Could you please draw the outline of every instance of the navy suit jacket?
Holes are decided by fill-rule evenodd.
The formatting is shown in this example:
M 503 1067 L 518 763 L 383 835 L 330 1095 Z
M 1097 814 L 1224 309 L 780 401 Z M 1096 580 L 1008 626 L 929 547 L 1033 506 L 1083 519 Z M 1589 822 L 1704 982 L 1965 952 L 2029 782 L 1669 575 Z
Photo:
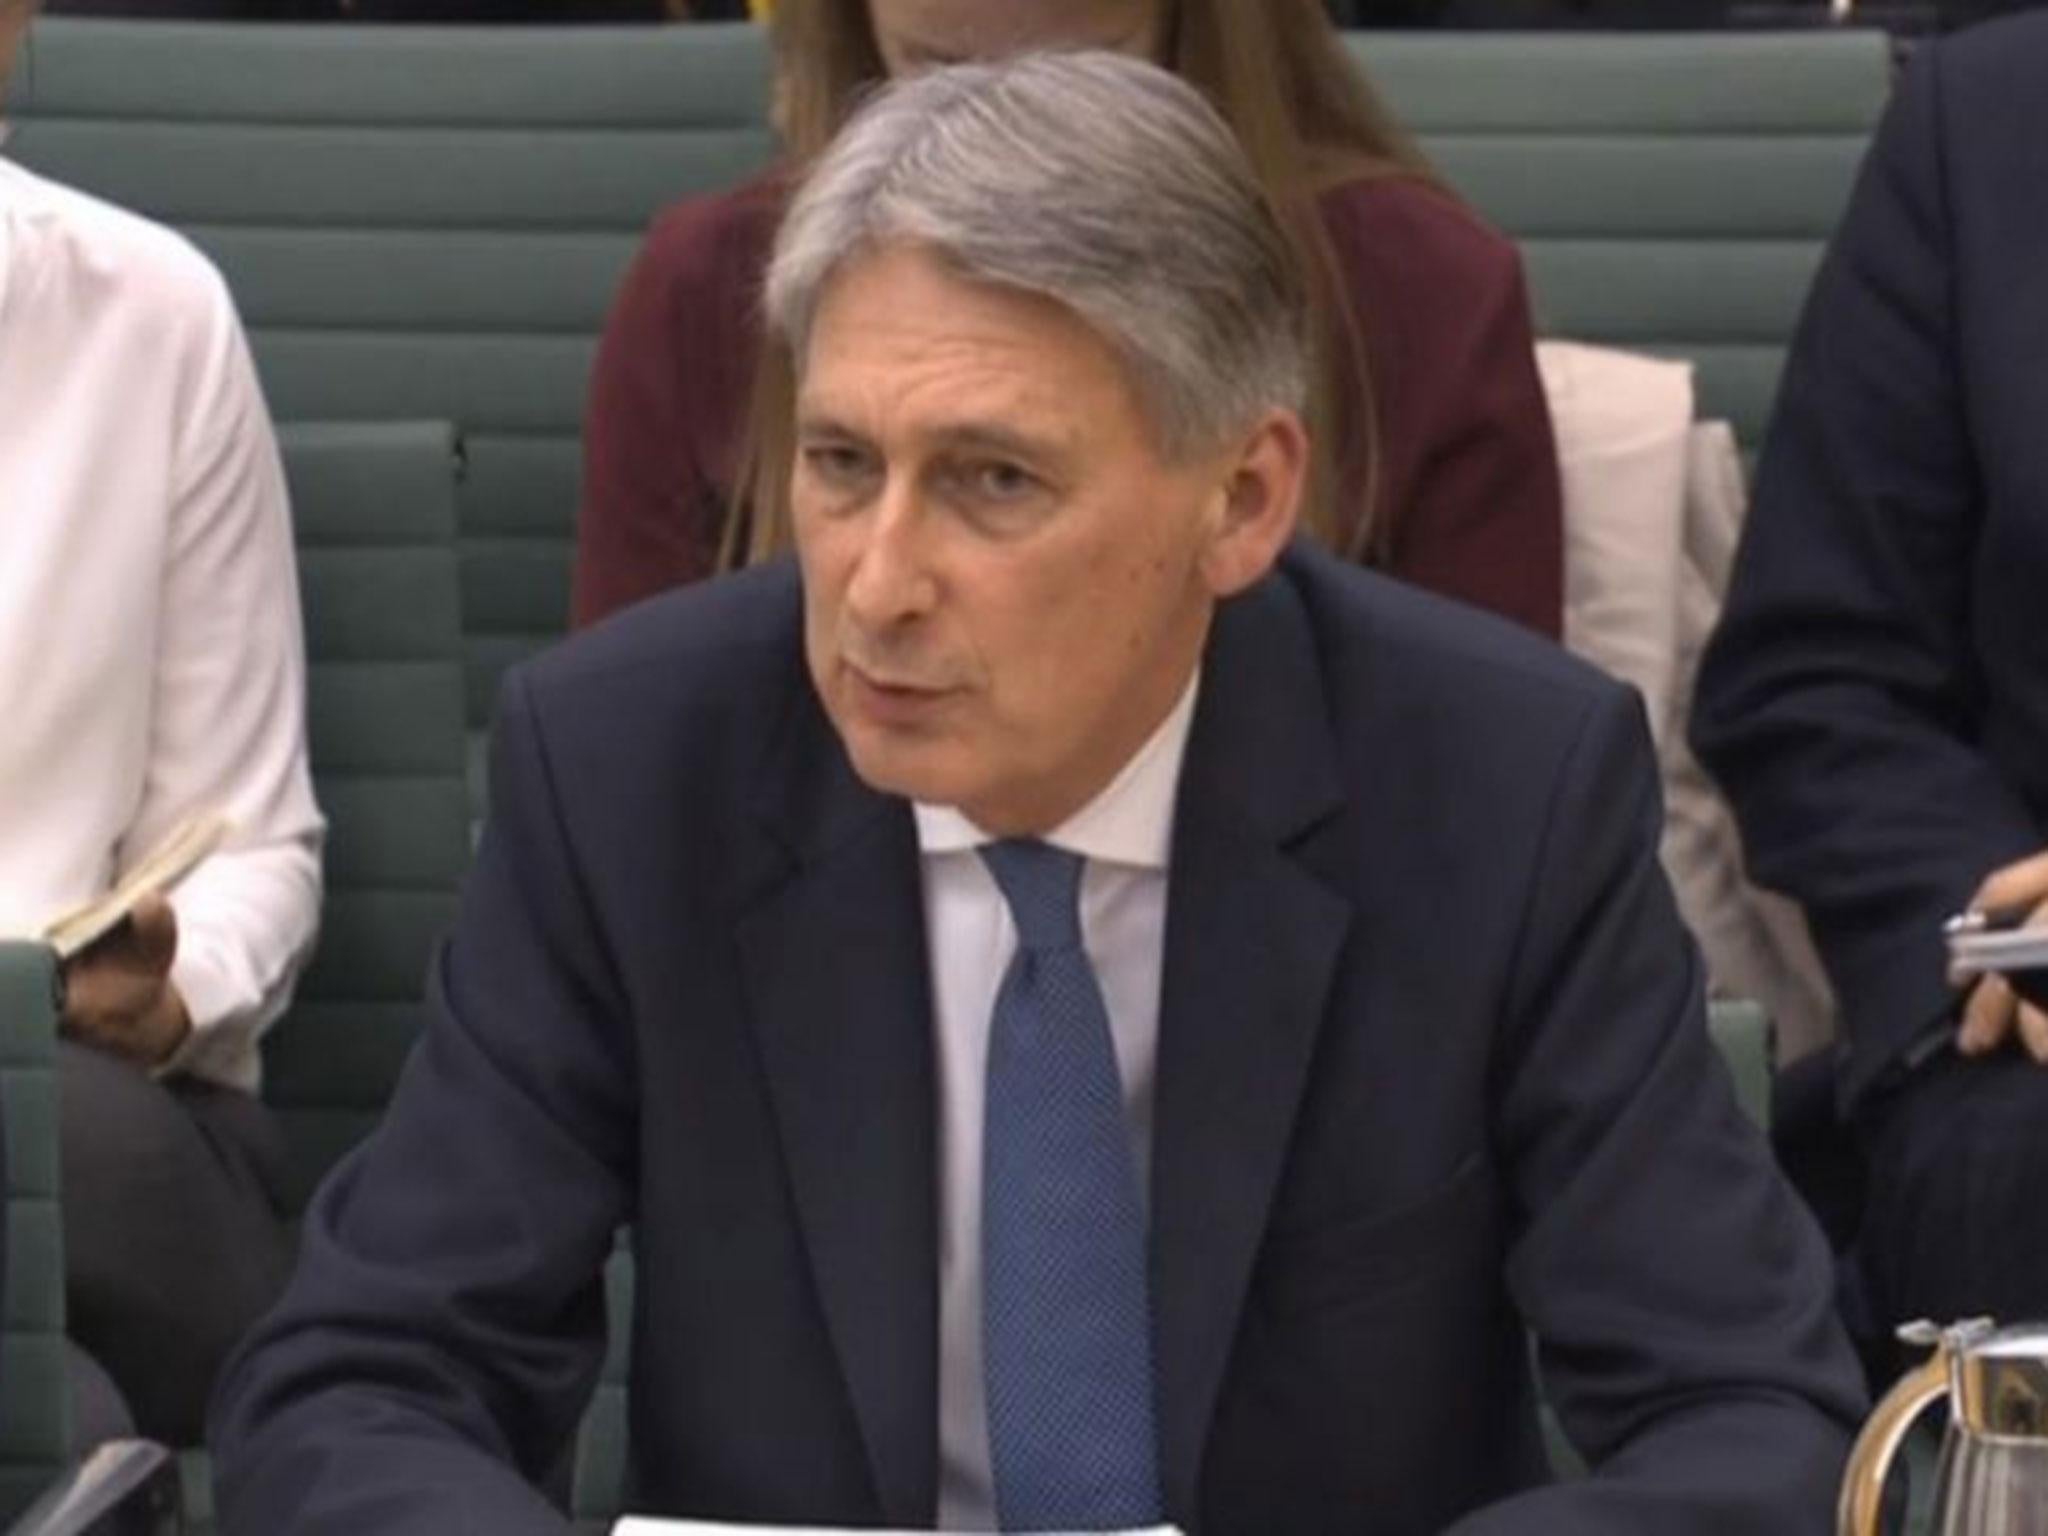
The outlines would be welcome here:
M 1920 51 L 1877 137 L 1795 337 L 1723 621 L 1698 677 L 1692 736 L 1699 755 L 1734 800 L 1754 875 L 1804 905 L 1839 995 L 1848 1036 L 1844 1096 L 1856 1102 L 1952 1009 L 1940 926 L 1991 870 L 2048 843 L 2048 337 L 2048 15 L 1998 21 Z
M 1826 1523 L 1859 1392 L 1831 1313 L 1828 1257 L 1736 1106 L 1704 1027 L 1700 970 L 1659 871 L 1657 777 L 1634 696 L 1520 632 L 1303 551 L 1217 615 L 1178 796 L 1169 875 L 1150 1212 L 1162 1473 L 1171 1517 L 1206 1532 L 1505 1532 L 1811 1533 Z M 534 1492 L 574 1425 L 602 1350 L 601 1267 L 619 1225 L 631 1226 L 637 1267 L 630 1392 L 638 1508 L 787 1523 L 930 1525 L 935 1515 L 937 1420 L 936 1090 L 917 845 L 909 807 L 857 779 L 805 676 L 795 573 L 781 566 L 655 599 L 512 674 L 501 700 L 488 831 L 433 988 L 433 1018 L 381 1128 L 320 1193 L 290 1293 L 238 1359 L 216 1408 L 221 1510 L 228 1532 L 541 1532 L 561 1525 Z M 1538 1333 L 1549 1394 L 1600 1477 L 1546 1488 L 1524 1321 Z

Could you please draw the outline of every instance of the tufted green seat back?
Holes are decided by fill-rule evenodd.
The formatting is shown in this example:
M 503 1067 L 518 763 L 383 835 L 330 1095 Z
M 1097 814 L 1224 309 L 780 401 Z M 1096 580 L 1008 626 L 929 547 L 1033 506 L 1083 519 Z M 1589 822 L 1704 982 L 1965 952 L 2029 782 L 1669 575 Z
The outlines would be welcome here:
M 295 425 L 282 434 L 293 508 L 309 656 L 309 745 L 317 796 L 329 821 L 321 936 L 290 1011 L 265 1040 L 266 1097 L 284 1124 L 299 1199 L 379 1117 L 419 1026 L 423 985 L 433 946 L 448 925 L 469 851 L 462 726 L 460 625 L 454 530 L 454 439 L 445 423 Z
M 0 1334 L 0 1523 L 11 1522 L 52 1482 L 68 1460 L 71 1439 L 65 1356 L 65 1304 L 62 1236 L 58 1200 L 58 1111 L 53 955 L 41 944 L 0 941 L 0 1114 L 4 1114 L 7 1242 Z
M 623 1512 L 629 1454 L 629 1370 L 635 1275 L 631 1247 L 622 1241 L 610 1257 L 605 1276 L 608 1328 L 607 1352 L 599 1380 L 580 1427 L 572 1465 L 570 1511 L 580 1531 L 601 1536 Z
M 486 723 L 500 668 L 564 628 L 583 398 L 594 344 L 618 277 L 653 212 L 676 198 L 739 180 L 769 157 L 764 56 L 752 28 L 312 27 L 45 18 L 9 99 L 20 126 L 9 151 L 33 168 L 182 228 L 222 266 L 245 314 L 273 411 L 280 420 L 439 419 L 456 424 L 469 456 L 458 505 L 471 724 Z
M 1448 182 L 1522 247 L 1540 333 L 1693 359 L 1701 414 L 1731 420 L 1744 447 L 1754 452 L 1769 414 L 1786 345 L 1823 246 L 1840 215 L 1890 82 L 1889 44 L 1880 31 L 1802 33 L 1460 35 L 1354 33 L 1350 45 Z
M 291 1010 L 266 1040 L 266 1096 L 280 1113 L 298 1200 L 380 1114 L 418 1027 L 422 983 L 433 943 L 447 926 L 468 852 L 461 699 L 461 650 L 454 525 L 455 442 L 445 423 L 298 425 L 283 433 L 309 648 L 308 728 L 317 795 L 329 820 L 321 940 Z M 0 1524 L 23 1510 L 64 1466 L 71 1446 L 66 1379 L 52 956 L 44 946 L 0 942 L 0 1113 L 4 1113 L 8 1227 L 0 1359 Z
M 240 26 L 52 19 L 43 22 L 15 98 L 23 125 L 13 149 L 30 165 L 183 227 L 224 266 L 251 323 L 266 385 L 280 418 L 446 418 L 462 432 L 471 458 L 459 505 L 470 725 L 485 724 L 501 666 L 558 633 L 565 623 L 582 401 L 596 335 L 618 276 L 652 213 L 671 200 L 740 180 L 770 159 L 765 47 L 744 25 L 621 29 Z M 1879 33 L 1352 36 L 1352 45 L 1453 185 L 1524 246 L 1543 332 L 1695 357 L 1704 413 L 1730 417 L 1749 448 L 1761 433 L 1795 311 L 1887 87 L 1887 48 Z
M 278 1116 L 290 1159 L 293 1207 L 301 1207 L 325 1174 L 379 1119 L 421 1023 L 422 994 L 431 952 L 452 919 L 456 889 L 468 857 L 454 495 L 459 457 L 452 428 L 440 422 L 290 424 L 280 435 L 291 494 L 309 661 L 307 730 L 316 794 L 329 821 L 321 936 L 290 1010 L 265 1039 L 265 1098 Z M 204 1536 L 214 1529 L 210 1460 L 201 1448 L 181 1455 L 184 1530 Z

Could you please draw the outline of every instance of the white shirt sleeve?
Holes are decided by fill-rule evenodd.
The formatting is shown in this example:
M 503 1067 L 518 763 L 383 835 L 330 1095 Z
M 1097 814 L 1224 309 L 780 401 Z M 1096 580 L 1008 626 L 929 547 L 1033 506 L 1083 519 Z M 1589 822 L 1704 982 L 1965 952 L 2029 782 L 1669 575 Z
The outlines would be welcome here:
M 255 1088 L 255 1038 L 282 1013 L 317 930 L 323 823 L 313 799 L 305 745 L 305 657 L 288 504 L 278 449 L 239 323 L 223 286 L 186 372 L 176 439 L 146 774 L 137 813 L 118 855 L 123 866 L 142 857 L 184 817 L 206 810 L 221 810 L 234 824 L 229 839 L 172 896 L 180 932 L 172 977 L 192 1020 L 192 1035 L 166 1067 Z

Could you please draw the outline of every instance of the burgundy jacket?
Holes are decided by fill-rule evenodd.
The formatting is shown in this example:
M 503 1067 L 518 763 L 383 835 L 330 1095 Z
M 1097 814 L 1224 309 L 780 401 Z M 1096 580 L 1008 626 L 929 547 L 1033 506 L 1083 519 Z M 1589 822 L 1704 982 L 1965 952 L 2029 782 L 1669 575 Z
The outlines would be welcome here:
M 1413 179 L 1350 182 L 1325 195 L 1322 209 L 1365 341 L 1380 432 L 1379 506 L 1391 521 L 1386 570 L 1402 580 L 1496 612 L 1555 638 L 1563 609 L 1561 495 L 1551 428 L 1535 365 L 1526 293 L 1514 247 L 1447 196 Z M 757 347 L 759 285 L 783 201 L 780 183 L 765 179 L 672 208 L 659 217 L 621 285 L 598 353 L 588 406 L 572 619 L 579 628 L 656 592 L 712 573 L 721 540 Z M 1358 505 L 1368 492 L 1355 440 L 1340 445 L 1340 495 Z

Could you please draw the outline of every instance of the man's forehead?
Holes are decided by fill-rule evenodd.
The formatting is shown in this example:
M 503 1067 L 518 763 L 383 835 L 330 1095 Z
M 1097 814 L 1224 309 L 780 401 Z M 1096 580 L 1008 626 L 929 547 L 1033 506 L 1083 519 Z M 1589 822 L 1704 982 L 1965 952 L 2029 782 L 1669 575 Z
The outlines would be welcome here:
M 811 435 L 844 435 L 865 438 L 903 437 L 930 451 L 973 452 L 1015 456 L 1067 454 L 1079 449 L 1086 439 L 1086 418 L 1058 409 L 1057 395 L 1032 389 L 1014 378 L 992 381 L 985 390 L 933 380 L 929 388 L 891 389 L 879 382 L 827 380 L 800 390 L 797 413 L 798 431 Z
M 1078 317 L 1048 299 L 949 277 L 928 264 L 889 257 L 858 262 L 830 282 L 798 369 L 798 416 L 809 425 L 829 418 L 846 427 L 876 415 L 915 419 L 920 430 L 964 439 L 1014 433 L 1071 439 L 1125 390 L 1122 362 Z
M 1077 330 L 1093 337 L 1096 331 L 1068 306 L 1044 294 L 979 277 L 960 269 L 947 253 L 910 239 L 890 239 L 861 245 L 841 259 L 819 285 L 810 344 L 815 355 L 820 329 L 863 333 L 869 344 L 940 338 L 996 344 L 1026 350 L 1058 333 Z

